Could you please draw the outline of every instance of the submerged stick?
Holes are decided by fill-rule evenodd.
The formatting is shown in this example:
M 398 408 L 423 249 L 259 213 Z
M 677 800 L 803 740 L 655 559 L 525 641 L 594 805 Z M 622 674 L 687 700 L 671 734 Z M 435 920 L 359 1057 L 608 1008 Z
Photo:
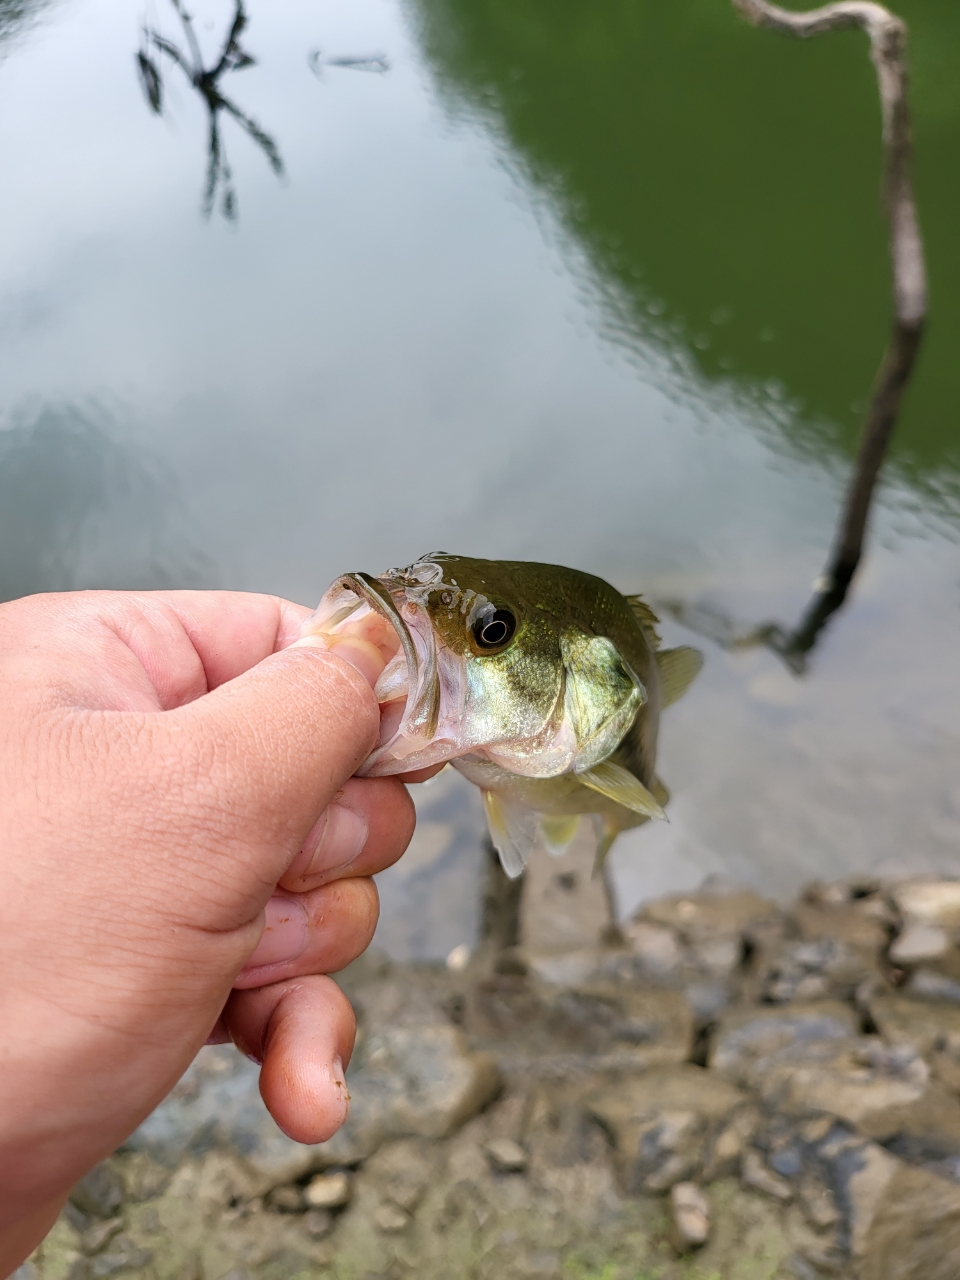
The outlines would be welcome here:
M 908 32 L 905 22 L 872 0 L 844 0 L 807 12 L 790 11 L 763 0 L 731 0 L 735 8 L 754 25 L 805 38 L 839 28 L 858 27 L 868 34 L 882 111 L 884 157 L 883 199 L 888 218 L 894 316 L 892 331 L 875 380 L 861 433 L 855 467 L 849 483 L 830 558 L 815 594 L 797 627 L 788 633 L 774 623 L 758 630 L 753 636 L 778 651 L 796 671 L 804 670 L 805 655 L 812 649 L 822 628 L 844 601 L 862 555 L 865 532 L 875 485 L 920 345 L 927 309 L 927 286 L 924 254 L 910 171 L 912 155 L 906 51 Z

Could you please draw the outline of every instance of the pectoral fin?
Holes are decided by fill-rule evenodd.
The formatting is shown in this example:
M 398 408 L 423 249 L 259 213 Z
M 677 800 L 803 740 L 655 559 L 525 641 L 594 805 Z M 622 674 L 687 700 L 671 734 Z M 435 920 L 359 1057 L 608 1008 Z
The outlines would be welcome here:
M 658 651 L 655 656 L 660 676 L 662 699 L 662 707 L 666 707 L 677 701 L 684 693 L 700 670 L 703 664 L 703 654 L 688 645 L 671 649 Z
M 545 844 L 549 852 L 555 856 L 561 856 L 566 850 L 576 835 L 580 824 L 580 815 L 542 815 L 541 820 L 541 829 Z
M 629 771 L 610 761 L 605 761 L 590 769 L 576 775 L 582 783 L 622 806 L 644 816 L 665 819 L 666 815 L 654 795 Z
M 483 799 L 491 839 L 499 855 L 505 873 L 512 879 L 518 877 L 525 867 L 536 839 L 538 814 L 533 810 L 503 801 L 491 791 L 483 791 Z

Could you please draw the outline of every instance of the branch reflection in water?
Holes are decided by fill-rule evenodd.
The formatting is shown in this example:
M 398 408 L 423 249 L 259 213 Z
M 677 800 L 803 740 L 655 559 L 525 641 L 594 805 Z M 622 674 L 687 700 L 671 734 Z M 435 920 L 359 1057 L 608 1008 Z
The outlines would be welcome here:
M 903 21 L 878 4 L 861 0 L 844 0 L 804 14 L 786 10 L 762 0 L 733 0 L 734 5 L 751 24 L 804 38 L 847 27 L 860 27 L 869 37 L 882 110 L 885 163 L 883 198 L 890 227 L 890 250 L 894 313 L 893 327 L 874 384 L 859 443 L 855 467 L 848 486 L 830 562 L 815 586 L 815 594 L 798 625 L 789 632 L 777 623 L 767 623 L 740 637 L 730 625 L 715 617 L 708 634 L 734 648 L 763 643 L 781 656 L 797 675 L 805 671 L 807 657 L 830 618 L 843 605 L 862 556 L 868 518 L 877 480 L 920 345 L 927 311 L 926 267 L 911 177 L 912 148 L 906 65 L 907 27 Z M 687 610 L 688 626 L 696 615 Z M 673 611 L 679 618 L 684 610 L 675 606 Z
M 344 56 L 326 57 L 319 48 L 308 55 L 308 64 L 317 78 L 322 80 L 323 67 L 333 67 L 383 74 L 389 70 L 389 61 L 385 54 L 377 53 L 364 56 Z
M 0 599 L 11 599 L 36 592 L 92 588 L 151 589 L 213 585 L 213 561 L 193 545 L 184 531 L 184 516 L 175 479 L 149 451 L 116 442 L 107 415 L 67 405 L 24 414 L 0 430 Z
M 236 0 L 233 20 L 216 61 L 209 67 L 205 66 L 192 19 L 179 0 L 171 0 L 182 26 L 189 53 L 184 53 L 179 46 L 156 29 L 144 26 L 142 46 L 137 55 L 138 72 L 147 101 L 153 111 L 163 114 L 163 81 L 159 61 L 151 55 L 155 52 L 164 55 L 180 68 L 204 101 L 208 112 L 208 161 L 202 207 L 204 216 L 209 216 L 218 200 L 223 216 L 231 221 L 237 218 L 237 198 L 220 125 L 221 111 L 230 115 L 261 150 L 272 170 L 280 177 L 284 172 L 284 165 L 276 142 L 258 123 L 221 92 L 220 81 L 225 74 L 256 65 L 256 60 L 240 46 L 240 38 L 249 22 L 242 0 Z

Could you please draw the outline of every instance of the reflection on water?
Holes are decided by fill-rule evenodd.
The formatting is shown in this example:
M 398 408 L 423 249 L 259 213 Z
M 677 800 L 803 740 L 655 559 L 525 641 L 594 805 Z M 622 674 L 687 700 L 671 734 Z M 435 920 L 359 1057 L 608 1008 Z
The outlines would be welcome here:
M 732 381 L 760 401 L 789 407 L 782 418 L 785 441 L 799 449 L 852 448 L 889 325 L 890 308 L 884 222 L 878 203 L 881 155 L 876 89 L 865 37 L 852 31 L 796 42 L 749 28 L 729 4 L 708 0 L 666 5 L 657 0 L 601 0 L 585 7 L 574 0 L 409 0 L 430 64 L 452 110 L 478 117 L 497 135 L 509 164 L 520 169 L 591 260 L 591 286 L 606 294 L 608 333 L 632 348 L 656 338 L 716 382 Z M 960 323 L 960 250 L 953 213 L 960 201 L 960 76 L 960 7 L 951 0 L 906 0 L 895 7 L 910 24 L 918 192 L 933 281 L 931 333 L 894 447 L 902 467 L 923 477 L 960 462 L 960 365 L 953 350 Z
M 138 72 L 147 102 L 156 114 L 163 114 L 163 81 L 159 62 L 151 55 L 154 51 L 164 55 L 178 66 L 205 103 L 208 114 L 208 161 L 202 208 L 205 216 L 209 216 L 218 200 L 224 217 L 233 221 L 237 215 L 237 198 L 220 125 L 220 113 L 227 112 L 262 151 L 275 175 L 283 175 L 284 167 L 276 142 L 254 120 L 221 92 L 220 81 L 226 74 L 256 65 L 256 59 L 240 46 L 240 38 L 249 22 L 242 0 L 236 0 L 232 20 L 218 55 L 209 67 L 205 65 L 192 18 L 179 0 L 171 0 L 186 39 L 187 53 L 155 28 L 143 27 L 143 45 L 137 55 Z
M 51 0 L 0 0 L 0 56 L 2 56 L 2 46 L 32 25 Z
M 45 408 L 29 420 L 0 430 L 0 599 L 10 599 L 38 591 L 59 591 L 93 586 L 146 589 L 198 585 L 211 579 L 210 561 L 190 547 L 179 526 L 176 482 L 151 455 L 118 444 L 100 423 L 73 407 Z
M 0 406 L 136 405 L 79 429 L 31 436 L 40 415 L 17 423 L 0 461 L 6 523 L 0 548 L 6 593 L 62 585 L 203 581 L 284 594 L 311 606 L 344 570 L 379 571 L 439 545 L 471 555 L 566 562 L 657 600 L 683 600 L 714 619 L 798 618 L 828 550 L 859 412 L 888 328 L 889 284 L 878 200 L 879 132 L 872 72 L 856 33 L 796 44 L 751 30 L 717 0 L 600 0 L 588 7 L 565 0 L 406 0 L 333 0 L 321 16 L 297 0 L 248 0 L 261 69 L 244 82 L 243 108 L 280 138 L 289 182 L 282 190 L 257 147 L 239 146 L 229 159 L 245 218 L 231 227 L 195 215 L 196 159 L 208 126 L 181 69 L 156 49 L 167 129 L 143 107 L 130 65 L 130 15 L 89 0 L 54 7 L 4 61 L 0 78 L 0 167 L 9 176 L 0 210 Z M 773 653 L 712 644 L 695 689 L 663 718 L 661 767 L 673 794 L 669 823 L 624 839 L 613 858 L 624 905 L 717 871 L 784 895 L 813 874 L 955 866 L 960 842 L 957 522 L 947 528 L 958 372 L 950 351 L 960 280 L 955 229 L 960 91 L 950 63 L 960 45 L 960 5 L 906 0 L 915 49 L 918 179 L 932 278 L 931 330 L 900 432 L 899 466 L 880 495 L 875 540 L 842 619 L 819 644 L 812 679 L 797 682 Z M 420 797 L 424 825 L 412 856 L 384 877 L 381 939 L 396 950 L 443 954 L 475 928 L 482 819 L 442 783 Z M 390 75 L 310 74 L 307 52 L 390 50 Z M 234 0 L 200 0 L 192 12 L 200 40 L 222 43 Z M 685 627 L 666 621 L 666 643 L 700 643 Z

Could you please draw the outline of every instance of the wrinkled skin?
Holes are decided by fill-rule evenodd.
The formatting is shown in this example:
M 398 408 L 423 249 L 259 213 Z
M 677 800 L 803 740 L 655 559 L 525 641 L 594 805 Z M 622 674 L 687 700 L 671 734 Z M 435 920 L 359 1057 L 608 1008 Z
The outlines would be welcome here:
M 399 858 L 413 830 L 412 804 L 397 778 L 361 780 L 351 776 L 378 743 L 379 714 L 372 688 L 384 667 L 383 655 L 361 638 L 296 644 L 307 609 L 272 597 L 210 592 L 102 593 L 34 597 L 0 605 L 0 960 L 3 1039 L 0 1102 L 0 1274 L 6 1275 L 32 1250 L 55 1219 L 72 1184 L 122 1142 L 176 1082 L 204 1041 L 231 1039 L 261 1063 L 261 1093 L 279 1126 L 301 1142 L 325 1140 L 341 1125 L 349 1106 L 343 1077 L 356 1029 L 350 1007 L 330 977 L 368 945 L 379 909 L 372 875 Z

